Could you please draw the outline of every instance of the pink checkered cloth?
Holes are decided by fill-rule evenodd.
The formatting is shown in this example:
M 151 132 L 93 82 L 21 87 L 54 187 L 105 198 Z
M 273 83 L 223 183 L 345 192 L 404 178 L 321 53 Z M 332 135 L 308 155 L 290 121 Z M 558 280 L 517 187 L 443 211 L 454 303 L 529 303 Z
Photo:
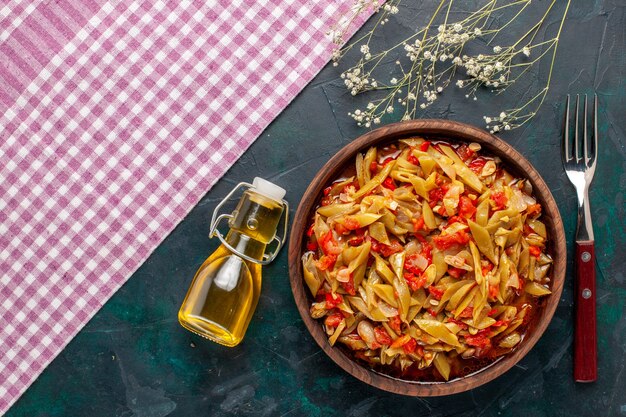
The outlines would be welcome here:
M 332 46 L 325 33 L 337 17 L 338 9 L 351 6 L 349 0 L 221 0 L 191 1 L 4 0 L 0 7 L 0 414 L 4 413 L 82 327 L 115 292 L 273 120 L 329 60 Z

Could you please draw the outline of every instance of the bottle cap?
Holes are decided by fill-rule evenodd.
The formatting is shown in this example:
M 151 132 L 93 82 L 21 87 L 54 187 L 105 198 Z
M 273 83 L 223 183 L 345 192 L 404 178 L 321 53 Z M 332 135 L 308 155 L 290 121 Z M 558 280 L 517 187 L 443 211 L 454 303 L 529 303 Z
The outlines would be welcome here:
M 275 200 L 281 202 L 286 193 L 286 190 L 264 179 L 259 177 L 255 177 L 253 181 L 253 186 L 255 191 L 267 197 Z

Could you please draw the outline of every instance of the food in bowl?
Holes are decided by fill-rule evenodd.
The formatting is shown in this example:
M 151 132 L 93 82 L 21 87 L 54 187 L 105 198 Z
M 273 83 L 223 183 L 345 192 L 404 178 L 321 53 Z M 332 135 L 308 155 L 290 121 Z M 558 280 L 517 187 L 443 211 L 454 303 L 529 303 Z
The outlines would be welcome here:
M 446 381 L 464 376 L 484 367 L 515 349 L 523 338 L 532 316 L 542 305 L 542 297 L 550 294 L 550 271 L 552 259 L 545 249 L 549 236 L 541 219 L 542 207 L 533 196 L 531 182 L 510 174 L 498 158 L 481 154 L 480 145 L 450 142 L 413 137 L 358 153 L 354 165 L 346 169 L 344 175 L 326 188 L 308 228 L 307 249 L 302 258 L 304 280 L 313 297 L 309 315 L 322 321 L 330 345 L 340 345 L 356 359 L 387 375 L 415 381 Z

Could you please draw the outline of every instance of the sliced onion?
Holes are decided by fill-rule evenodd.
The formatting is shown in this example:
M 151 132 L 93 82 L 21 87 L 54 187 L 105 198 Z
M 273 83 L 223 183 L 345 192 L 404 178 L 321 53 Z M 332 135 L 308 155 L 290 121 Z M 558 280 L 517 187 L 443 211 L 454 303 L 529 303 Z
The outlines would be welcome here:
M 372 349 L 375 342 L 376 342 L 375 337 L 374 327 L 369 321 L 363 320 L 358 324 L 357 328 L 357 332 L 363 341 L 367 344 L 368 348 Z
M 396 219 L 401 222 L 409 222 L 410 218 L 404 210 L 398 210 L 396 215 Z
M 419 252 L 421 249 L 421 245 L 415 240 L 410 240 L 405 246 L 405 252 L 407 256 L 416 252 Z
M 389 304 L 382 300 L 381 299 L 378 303 L 378 307 L 379 309 L 385 317 L 389 318 L 398 315 L 398 309 L 395 308 L 389 305 Z
M 531 196 L 524 193 L 522 195 L 523 200 L 525 201 L 528 206 L 536 204 L 536 199 Z M 527 181 L 526 183 L 528 183 Z
M 346 283 L 350 281 L 350 272 L 348 268 L 344 267 L 337 272 L 337 276 L 336 277 L 337 281 Z

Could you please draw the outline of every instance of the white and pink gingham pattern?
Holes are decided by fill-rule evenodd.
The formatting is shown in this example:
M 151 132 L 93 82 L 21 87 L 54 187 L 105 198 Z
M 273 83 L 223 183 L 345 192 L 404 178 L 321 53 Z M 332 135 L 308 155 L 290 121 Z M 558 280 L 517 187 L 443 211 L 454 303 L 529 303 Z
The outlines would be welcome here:
M 0 245 L 0 414 L 4 413 L 39 374 L 268 125 L 328 61 L 332 47 L 324 33 L 336 18 L 341 0 L 282 0 L 132 1 L 102 2 L 71 0 L 50 2 L 10 0 L 0 8 Z

